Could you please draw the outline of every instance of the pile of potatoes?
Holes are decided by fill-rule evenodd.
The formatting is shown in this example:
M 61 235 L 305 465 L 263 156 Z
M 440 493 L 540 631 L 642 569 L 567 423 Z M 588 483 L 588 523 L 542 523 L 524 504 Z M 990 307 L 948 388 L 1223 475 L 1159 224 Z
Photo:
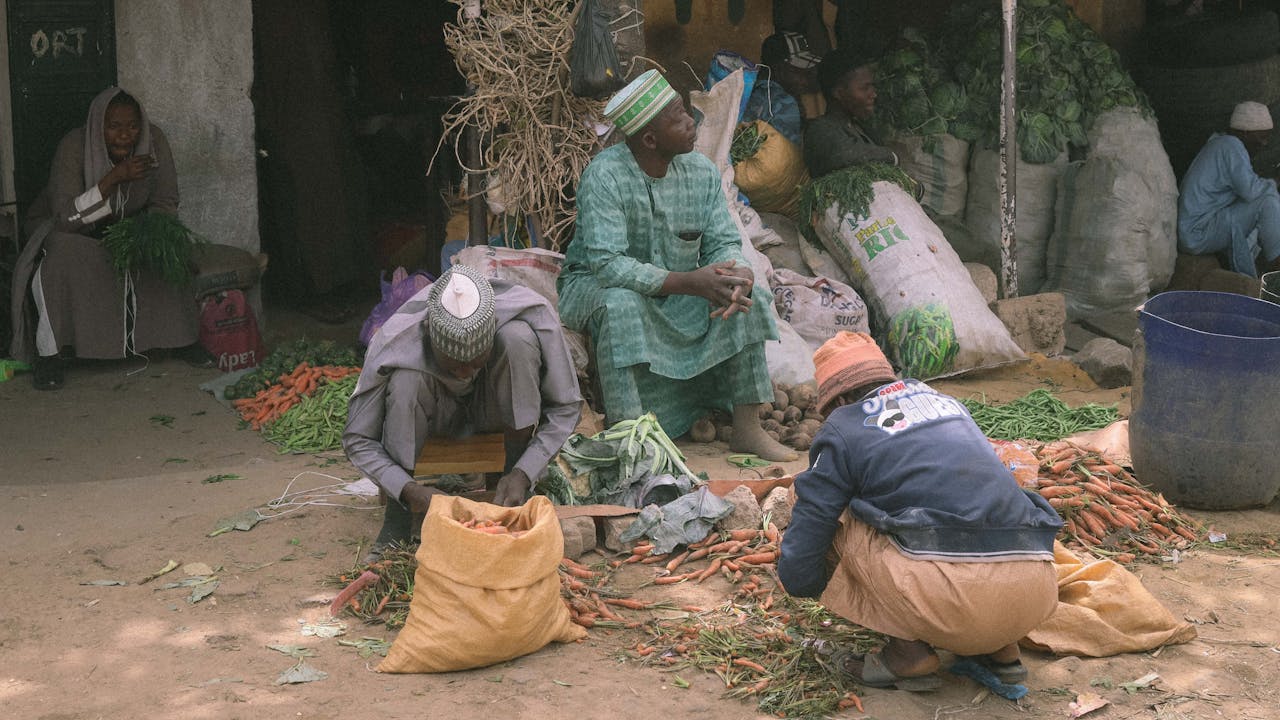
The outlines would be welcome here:
M 761 405 L 760 416 L 763 427 L 771 437 L 797 450 L 808 450 L 823 420 L 823 416 L 817 411 L 817 386 L 813 383 L 794 385 L 774 384 L 774 401 Z M 696 442 L 709 443 L 717 440 L 728 443 L 732 433 L 731 420 L 727 415 L 719 413 L 698 420 L 690 430 L 690 438 Z

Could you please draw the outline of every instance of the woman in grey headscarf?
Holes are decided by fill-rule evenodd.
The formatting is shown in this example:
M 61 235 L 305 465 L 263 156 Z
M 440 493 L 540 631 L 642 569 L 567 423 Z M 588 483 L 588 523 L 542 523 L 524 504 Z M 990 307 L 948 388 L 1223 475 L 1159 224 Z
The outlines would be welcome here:
M 181 348 L 180 355 L 195 364 L 208 365 L 208 354 L 198 346 L 197 306 L 190 290 L 170 285 L 149 272 L 133 272 L 124 282 L 116 275 L 100 242 L 104 230 L 114 222 L 145 211 L 176 214 L 179 200 L 175 167 L 168 142 L 159 128 L 151 124 L 136 98 L 114 86 L 97 95 L 90 107 L 86 125 L 65 134 L 55 153 L 48 184 L 28 214 L 27 227 L 35 228 L 16 264 L 12 300 L 14 322 L 13 357 L 34 361 L 34 378 L 37 389 L 58 389 L 64 377 L 60 357 L 70 348 L 78 358 L 114 359 L 156 348 Z

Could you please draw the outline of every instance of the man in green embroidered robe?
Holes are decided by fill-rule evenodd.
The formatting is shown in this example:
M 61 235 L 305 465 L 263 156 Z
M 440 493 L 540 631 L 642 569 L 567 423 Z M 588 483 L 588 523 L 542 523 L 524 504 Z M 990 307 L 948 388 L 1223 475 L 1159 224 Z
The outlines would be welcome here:
M 559 280 L 559 308 L 564 325 L 592 336 L 607 420 L 612 423 L 653 412 L 671 437 L 683 435 L 698 417 L 715 408 L 733 411 L 731 449 L 775 461 L 795 460 L 796 454 L 767 435 L 760 425 L 759 408 L 773 397 L 763 344 L 778 337 L 767 307 L 773 300 L 767 287 L 757 288 L 741 249 L 741 238 L 729 214 L 718 171 L 709 159 L 693 151 L 695 127 L 679 96 L 659 73 L 649 70 L 612 98 L 604 113 L 628 138 L 598 154 L 582 175 L 577 192 L 577 228 Z

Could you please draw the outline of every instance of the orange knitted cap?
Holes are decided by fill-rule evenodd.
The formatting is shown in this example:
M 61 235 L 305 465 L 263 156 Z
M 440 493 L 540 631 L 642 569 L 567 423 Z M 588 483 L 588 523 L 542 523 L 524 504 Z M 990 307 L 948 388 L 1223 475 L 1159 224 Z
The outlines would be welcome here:
M 814 354 L 815 378 L 818 384 L 818 410 L 825 415 L 829 413 L 836 398 L 843 394 L 873 382 L 894 380 L 896 376 L 888 360 L 872 338 L 868 334 L 841 331 L 821 346 Z

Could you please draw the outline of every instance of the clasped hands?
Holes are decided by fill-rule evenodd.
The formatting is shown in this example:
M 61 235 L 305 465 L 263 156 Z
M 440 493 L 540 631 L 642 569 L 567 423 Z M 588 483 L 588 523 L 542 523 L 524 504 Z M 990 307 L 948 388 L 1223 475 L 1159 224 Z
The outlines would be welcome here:
M 530 478 L 521 469 L 514 469 L 498 480 L 495 490 L 494 504 L 507 507 L 515 507 L 523 504 L 531 486 Z M 442 492 L 434 487 L 420 485 L 415 482 L 409 482 L 401 489 L 400 500 L 416 513 L 424 513 L 428 510 L 433 497 Z
M 751 295 L 754 283 L 754 275 L 749 267 L 737 265 L 731 261 L 710 264 L 693 272 L 698 276 L 697 283 L 702 292 L 698 294 L 707 299 L 713 306 L 710 317 L 725 320 L 737 313 L 748 313 L 753 303 Z

